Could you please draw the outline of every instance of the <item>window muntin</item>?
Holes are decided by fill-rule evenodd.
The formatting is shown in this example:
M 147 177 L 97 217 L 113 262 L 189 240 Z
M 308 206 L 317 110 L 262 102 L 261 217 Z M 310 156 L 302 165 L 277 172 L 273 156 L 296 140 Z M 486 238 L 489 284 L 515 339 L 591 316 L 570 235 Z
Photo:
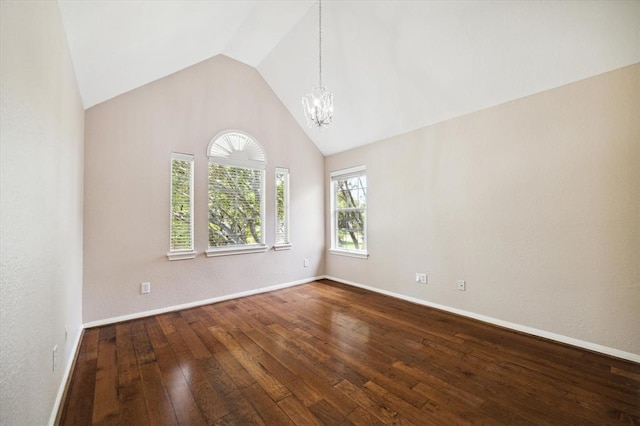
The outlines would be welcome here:
M 171 162 L 170 225 L 170 247 L 168 256 L 171 260 L 195 257 L 194 248 L 194 200 L 193 193 L 194 161 L 193 155 L 175 153 L 171 153 Z
M 289 184 L 290 180 L 289 169 L 283 168 L 276 168 L 275 176 L 276 198 L 276 203 L 275 214 L 276 218 L 275 235 L 275 245 L 276 249 L 281 247 L 290 246 L 290 227 L 289 204 Z
M 331 173 L 332 209 L 332 252 L 343 253 L 348 253 L 366 256 L 367 252 L 366 202 L 367 188 L 366 168 L 361 166 L 354 168 Z
M 264 243 L 264 233 L 265 201 L 264 193 L 266 160 L 261 145 L 247 134 L 239 131 L 227 131 L 213 138 L 208 147 L 209 164 L 208 175 L 208 245 L 207 256 L 213 256 L 266 250 Z

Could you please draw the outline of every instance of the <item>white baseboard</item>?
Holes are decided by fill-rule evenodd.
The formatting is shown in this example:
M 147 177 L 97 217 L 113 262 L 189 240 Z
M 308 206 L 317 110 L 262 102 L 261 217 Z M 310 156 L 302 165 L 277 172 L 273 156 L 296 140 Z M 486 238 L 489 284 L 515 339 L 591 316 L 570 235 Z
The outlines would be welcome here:
M 640 363 L 640 355 L 581 340 L 486 316 L 430 302 L 409 296 L 346 280 L 331 276 L 324 275 L 291 282 L 217 297 L 168 307 L 85 323 L 78 334 L 72 347 L 73 356 L 68 359 L 48 424 L 50 426 L 54 426 L 72 368 L 77 357 L 79 347 L 84 329 L 126 321 L 195 307 L 248 296 L 300 285 L 321 279 L 327 279 L 418 304 L 449 312 L 506 328 L 559 342 L 634 362 Z
M 430 302 L 424 300 L 409 296 L 350 281 L 330 276 L 323 277 L 332 280 L 348 285 L 364 289 L 396 298 L 460 315 L 502 327 L 567 344 L 596 352 L 638 363 L 640 363 L 640 355 L 597 344 L 546 331 L 510 322 L 497 319 L 487 316 L 451 307 Z
M 342 279 L 333 276 L 323 275 L 271 286 L 230 294 L 208 299 L 146 311 L 84 323 L 83 328 L 89 328 L 176 311 L 267 292 L 295 286 L 324 278 L 345 284 L 426 306 L 431 307 L 517 331 L 556 341 L 570 345 L 639 363 L 640 363 L 640 355 L 554 333 L 494 318 L 484 315 L 430 302 L 425 300 Z
M 84 329 L 89 328 L 106 325 L 166 313 L 210 304 L 219 302 L 248 296 L 277 290 L 307 283 L 324 278 L 324 276 L 315 276 L 292 282 L 265 287 L 221 296 L 203 300 L 146 311 L 94 321 L 83 324 Z
M 78 354 L 79 347 L 83 333 L 83 327 L 79 331 L 71 348 L 71 356 L 68 358 L 62 378 L 52 410 L 48 424 L 50 426 L 54 425 L 60 409 L 61 409 L 62 400 L 65 393 L 66 387 L 70 377 L 76 359 Z

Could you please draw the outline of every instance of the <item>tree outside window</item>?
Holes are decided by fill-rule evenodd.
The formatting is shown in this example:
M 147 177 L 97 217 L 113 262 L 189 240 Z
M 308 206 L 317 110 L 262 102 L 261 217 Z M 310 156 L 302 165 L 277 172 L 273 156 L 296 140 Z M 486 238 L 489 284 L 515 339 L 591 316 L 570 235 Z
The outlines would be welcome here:
M 331 173 L 333 214 L 332 218 L 332 251 L 358 252 L 366 255 L 367 249 L 366 208 L 367 183 L 366 170 L 363 166 L 351 169 Z

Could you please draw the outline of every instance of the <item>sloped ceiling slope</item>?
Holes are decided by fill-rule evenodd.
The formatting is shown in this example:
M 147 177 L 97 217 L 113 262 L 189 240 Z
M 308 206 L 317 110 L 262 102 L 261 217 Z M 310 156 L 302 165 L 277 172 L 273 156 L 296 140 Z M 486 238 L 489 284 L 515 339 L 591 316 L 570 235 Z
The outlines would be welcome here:
M 300 98 L 318 83 L 318 10 L 316 1 L 77 1 L 58 1 L 85 108 L 101 102 L 221 53 L 257 68 L 295 118 L 326 156 L 628 65 L 640 62 L 640 1 L 382 1 L 364 0 L 323 2 L 323 82 L 335 95 L 335 116 L 332 126 L 323 130 L 306 128 Z

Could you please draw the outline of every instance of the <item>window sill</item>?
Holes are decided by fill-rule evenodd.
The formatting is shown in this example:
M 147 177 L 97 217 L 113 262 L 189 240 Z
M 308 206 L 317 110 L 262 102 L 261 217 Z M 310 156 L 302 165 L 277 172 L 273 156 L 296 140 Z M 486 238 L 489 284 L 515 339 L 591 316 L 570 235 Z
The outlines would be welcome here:
M 198 253 L 194 251 L 184 251 L 182 252 L 171 252 L 167 253 L 167 257 L 170 261 L 192 259 L 196 257 Z
M 276 251 L 286 250 L 290 250 L 292 246 L 292 244 L 288 243 L 286 244 L 275 244 L 272 248 Z
M 269 246 L 263 245 L 252 245 L 250 246 L 237 246 L 226 248 L 211 248 L 206 251 L 206 257 L 214 257 L 231 255 L 244 254 L 266 252 Z
M 337 249 L 328 249 L 331 254 L 349 257 L 359 258 L 363 259 L 367 259 L 370 255 L 366 252 L 358 251 L 352 251 Z

